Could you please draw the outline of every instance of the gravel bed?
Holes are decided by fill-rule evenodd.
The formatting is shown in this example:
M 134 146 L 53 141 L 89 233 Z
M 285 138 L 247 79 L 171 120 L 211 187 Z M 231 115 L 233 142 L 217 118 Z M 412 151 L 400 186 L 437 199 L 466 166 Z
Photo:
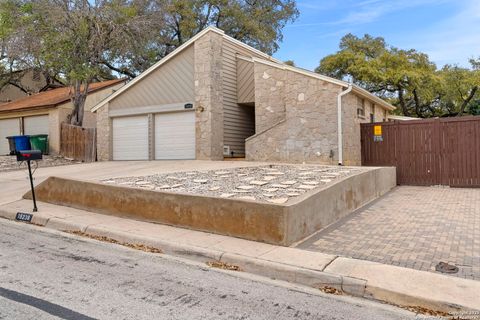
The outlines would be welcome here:
M 151 175 L 140 177 L 127 177 L 101 180 L 105 184 L 111 184 L 156 191 L 163 191 L 211 196 L 225 198 L 231 198 L 274 203 L 280 204 L 308 192 L 332 183 L 341 178 L 358 173 L 365 169 L 348 167 L 310 165 L 266 165 L 268 166 L 250 167 L 205 171 L 193 171 Z
M 34 169 L 38 163 L 38 167 L 47 167 L 67 165 L 81 163 L 76 161 L 69 160 L 59 156 L 48 155 L 44 155 L 42 160 L 38 161 L 33 161 L 37 163 L 31 163 Z M 16 161 L 16 156 L 0 156 L 0 172 L 12 171 L 17 170 L 27 170 L 27 165 L 25 161 L 21 163 Z

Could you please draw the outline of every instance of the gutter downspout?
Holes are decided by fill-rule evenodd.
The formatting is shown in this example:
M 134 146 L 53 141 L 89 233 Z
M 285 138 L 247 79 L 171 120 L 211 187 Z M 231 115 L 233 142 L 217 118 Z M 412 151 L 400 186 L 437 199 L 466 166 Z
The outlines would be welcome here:
M 346 90 L 345 90 L 339 93 L 337 97 L 337 118 L 338 124 L 337 122 L 338 138 L 338 165 L 342 166 L 343 164 L 343 137 L 342 116 L 342 97 L 347 94 L 351 92 L 353 87 L 350 83 L 348 87 Z

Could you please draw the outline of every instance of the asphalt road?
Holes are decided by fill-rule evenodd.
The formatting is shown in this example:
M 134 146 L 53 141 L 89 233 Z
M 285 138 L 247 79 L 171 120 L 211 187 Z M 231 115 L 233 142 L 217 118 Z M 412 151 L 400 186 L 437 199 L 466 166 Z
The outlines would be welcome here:
M 228 272 L 210 268 L 201 264 L 187 262 L 160 254 L 147 253 L 108 243 L 100 242 L 33 226 L 0 219 L 0 319 L 200 319 L 276 319 L 415 319 L 414 315 L 393 307 L 358 299 L 322 294 L 315 290 L 257 277 L 239 272 Z

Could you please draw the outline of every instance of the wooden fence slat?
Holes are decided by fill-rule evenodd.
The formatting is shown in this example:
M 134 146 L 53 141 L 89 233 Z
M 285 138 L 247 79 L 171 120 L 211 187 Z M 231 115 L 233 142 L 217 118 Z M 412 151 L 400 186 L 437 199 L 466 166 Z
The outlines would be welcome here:
M 397 167 L 397 180 L 399 184 L 422 185 L 435 185 L 442 184 L 457 187 L 480 187 L 480 117 L 463 117 L 448 119 L 429 119 L 414 121 L 361 124 L 362 165 L 380 166 L 385 165 Z M 383 142 L 376 142 L 373 138 L 373 125 L 382 125 Z
M 65 157 L 84 162 L 94 162 L 96 159 L 96 128 L 84 128 L 63 123 L 62 122 L 60 137 L 61 137 L 60 150 L 61 155 Z

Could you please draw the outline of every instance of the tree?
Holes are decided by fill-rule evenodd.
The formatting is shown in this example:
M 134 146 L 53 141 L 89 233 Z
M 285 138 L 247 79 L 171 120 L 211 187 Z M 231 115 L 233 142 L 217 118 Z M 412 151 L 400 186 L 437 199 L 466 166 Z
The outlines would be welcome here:
M 341 39 L 339 51 L 322 59 L 316 72 L 323 73 L 340 79 L 351 77 L 353 82 L 398 106 L 402 115 L 422 117 L 440 116 L 446 113 L 462 115 L 468 109 L 468 105 L 478 95 L 478 71 L 452 66 L 446 66 L 440 70 L 429 60 L 429 56 L 414 49 L 404 50 L 388 46 L 383 38 L 366 35 L 362 38 L 349 34 Z
M 153 11 L 160 13 L 152 16 L 153 19 L 160 19 L 163 24 L 150 30 L 150 35 L 141 39 L 131 39 L 134 47 L 122 47 L 118 50 L 110 52 L 109 61 L 114 61 L 120 72 L 132 78 L 132 72 L 136 74 L 143 71 L 151 65 L 187 41 L 196 34 L 209 26 L 215 26 L 223 30 L 228 35 L 266 53 L 271 54 L 277 50 L 283 38 L 282 31 L 286 24 L 295 20 L 299 13 L 294 0 L 257 0 L 253 1 L 245 0 L 164 0 L 148 1 L 144 0 L 143 5 L 138 4 L 138 10 L 146 14 Z
M 3 28 L 10 42 L 25 41 L 28 45 L 21 50 L 19 57 L 28 64 L 37 66 L 50 73 L 62 75 L 72 88 L 72 100 L 74 107 L 70 122 L 81 126 L 83 119 L 83 109 L 89 85 L 92 81 L 123 75 L 133 78 L 185 42 L 194 35 L 209 25 L 214 25 L 222 29 L 228 34 L 261 50 L 271 53 L 278 48 L 278 42 L 282 40 L 281 31 L 285 24 L 295 19 L 299 13 L 293 0 L 119 0 L 3 0 L 0 9 L 0 17 L 5 16 L 9 28 Z M 8 58 L 15 57 L 13 46 L 5 52 Z

